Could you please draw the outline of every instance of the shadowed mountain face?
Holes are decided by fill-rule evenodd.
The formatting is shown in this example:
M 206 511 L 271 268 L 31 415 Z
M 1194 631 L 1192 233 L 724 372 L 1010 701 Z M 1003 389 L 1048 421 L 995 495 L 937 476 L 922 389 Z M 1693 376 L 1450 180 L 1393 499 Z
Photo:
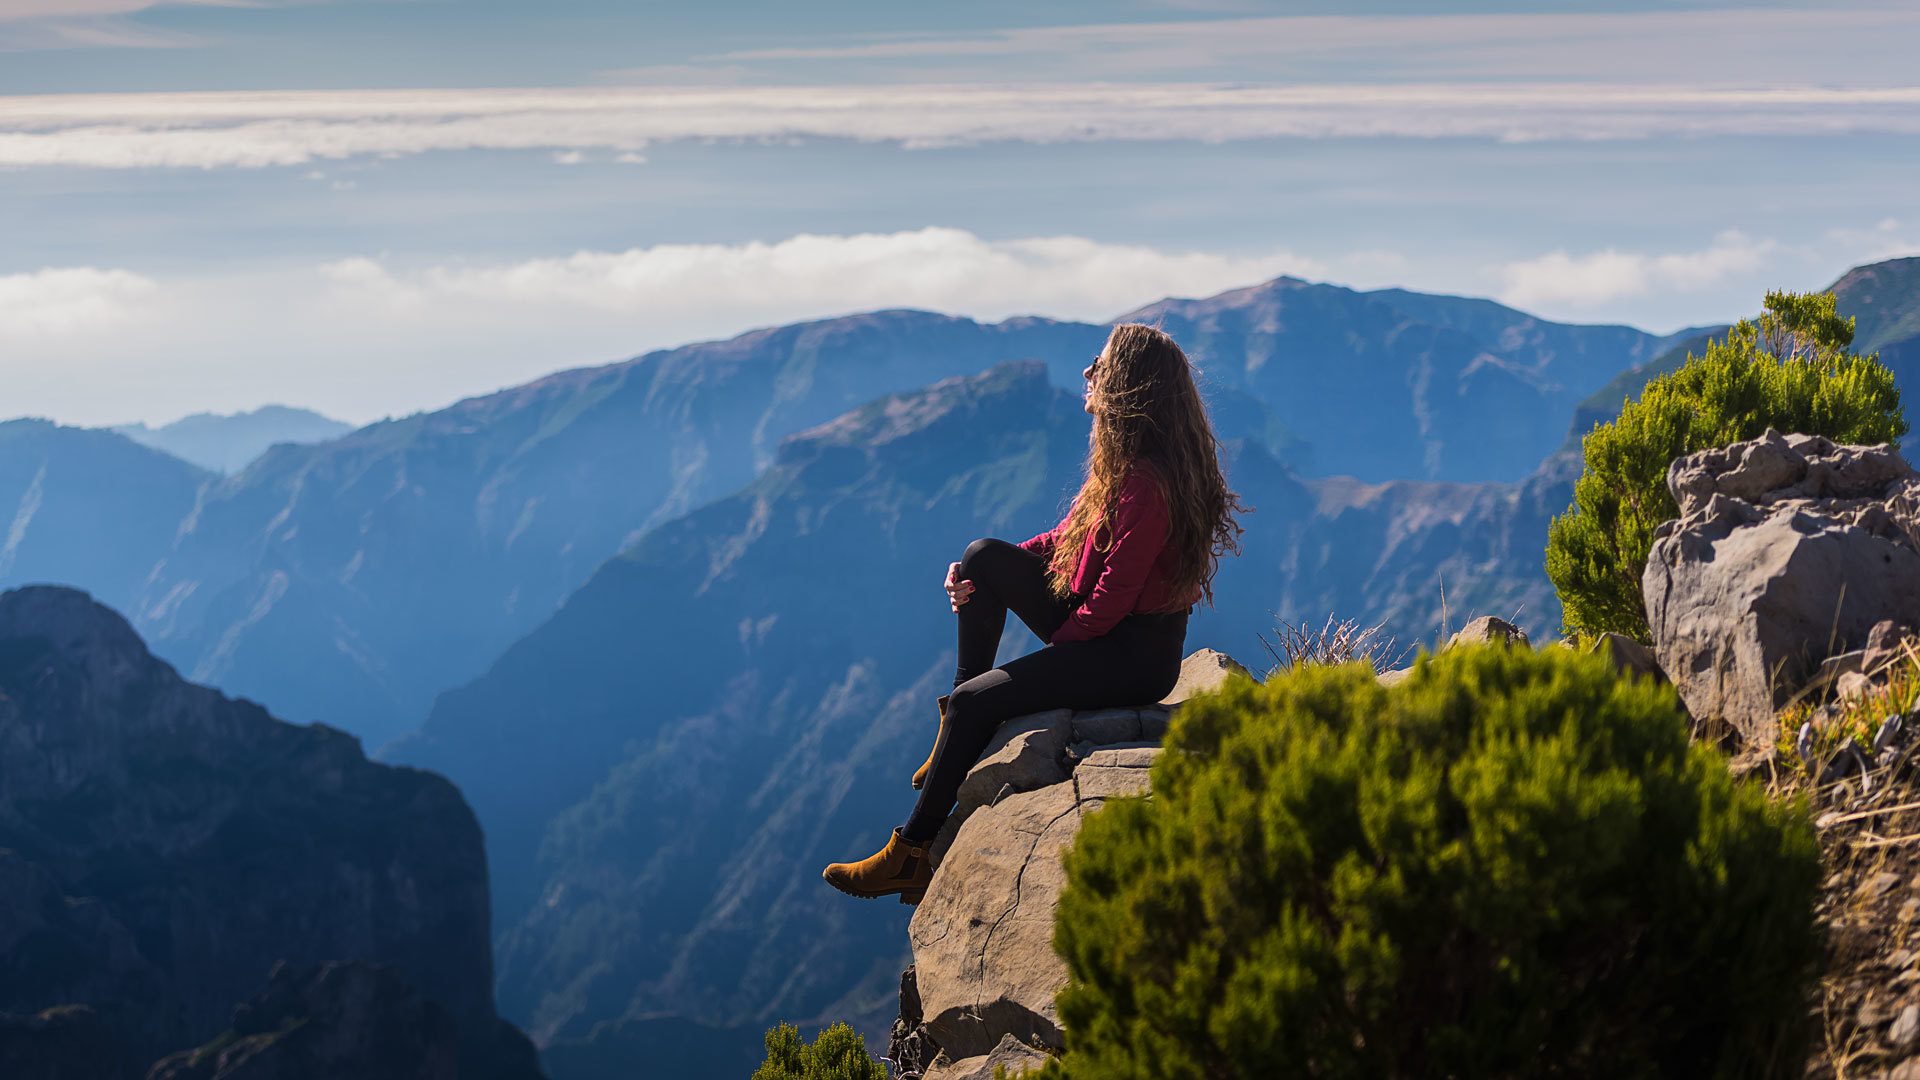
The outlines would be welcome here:
M 22 419 L 0 423 L 0 584 L 80 583 L 126 611 L 193 508 L 200 488 L 216 478 L 202 469 L 108 431 L 65 427 L 43 420 Z
M 420 723 L 435 693 L 468 680 L 544 619 L 610 555 L 645 530 L 740 488 L 771 463 L 781 439 L 872 399 L 1017 358 L 1039 358 L 1055 386 L 1078 388 L 1080 370 L 1105 340 L 1105 327 L 1025 318 L 989 325 L 929 313 L 892 311 L 783 327 L 565 373 L 428 414 L 377 424 L 318 445 L 279 445 L 224 479 L 152 459 L 124 469 L 106 462 L 132 458 L 124 441 L 111 453 L 41 424 L 0 458 L 0 523 L 13 519 L 0 560 L 0 584 L 51 580 L 85 587 L 128 615 L 157 650 L 195 680 L 262 701 L 295 721 L 321 720 L 357 733 L 375 747 Z M 1519 477 L 1544 453 L 1536 427 L 1560 437 L 1558 395 L 1632 363 L 1654 339 L 1627 329 L 1546 324 L 1490 302 L 1407 293 L 1367 294 L 1285 280 L 1203 301 L 1172 301 L 1140 314 L 1165 321 L 1212 370 L 1208 393 L 1223 437 L 1253 440 L 1300 470 L 1351 473 L 1376 482 L 1398 476 Z
M 224 474 L 237 472 L 273 445 L 283 443 L 316 443 L 351 432 L 353 426 L 308 410 L 271 405 L 248 412 L 226 415 L 201 412 L 153 429 L 142 423 L 115 426 L 111 430 L 211 471 Z
M 652 530 L 597 572 L 550 621 L 510 649 L 480 681 L 441 696 L 423 732 L 392 747 L 395 758 L 445 772 L 470 793 L 488 836 L 497 899 L 501 1006 L 556 1049 L 547 1059 L 559 1076 L 602 1076 L 619 1042 L 671 1055 L 676 1037 L 730 1048 L 779 1018 L 880 1018 L 892 1008 L 907 909 L 848 900 L 817 880 L 824 862 L 870 854 L 912 806 L 906 780 L 935 733 L 934 699 L 951 682 L 952 622 L 936 579 L 974 536 L 1023 538 L 1052 524 L 1077 482 L 1089 423 L 1074 396 L 1048 386 L 1039 365 L 1027 363 L 885 399 L 789 441 L 767 473 L 738 493 Z M 1273 616 L 1317 620 L 1330 611 L 1388 621 L 1408 639 L 1438 627 L 1442 573 L 1456 613 L 1539 602 L 1539 552 L 1519 550 L 1543 523 L 1537 493 L 1511 486 L 1303 481 L 1254 442 L 1231 446 L 1231 480 L 1252 505 L 1245 555 L 1226 562 L 1217 581 L 1219 609 L 1197 614 L 1186 646 L 1222 648 L 1258 665 Z
M 493 1011 L 485 860 L 474 818 L 453 786 L 438 776 L 367 762 L 354 738 L 326 727 L 285 725 L 257 706 L 185 682 L 149 653 L 124 619 L 75 590 L 38 586 L 0 594 L 0 973 L 0 1012 L 31 1016 L 64 1006 L 92 1006 L 128 1075 L 138 1076 L 162 1054 L 200 1044 L 226 1027 L 234 1005 L 257 992 L 276 963 L 363 959 L 402 965 L 420 991 L 454 1018 L 465 1076 L 529 1080 L 537 1075 L 530 1045 Z

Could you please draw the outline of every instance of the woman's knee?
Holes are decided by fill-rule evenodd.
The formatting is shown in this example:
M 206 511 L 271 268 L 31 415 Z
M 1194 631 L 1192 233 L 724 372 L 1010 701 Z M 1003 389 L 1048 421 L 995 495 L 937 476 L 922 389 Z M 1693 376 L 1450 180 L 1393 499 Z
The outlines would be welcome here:
M 1018 550 L 1015 545 L 996 538 L 981 538 L 974 541 L 968 545 L 960 562 L 962 570 L 961 574 L 962 578 L 968 577 L 970 572 L 974 571 L 998 558 L 1008 549 Z
M 966 547 L 966 553 L 960 554 L 960 570 L 980 564 L 983 559 L 991 559 L 1000 548 L 1012 548 L 1012 544 L 993 536 L 983 536 Z

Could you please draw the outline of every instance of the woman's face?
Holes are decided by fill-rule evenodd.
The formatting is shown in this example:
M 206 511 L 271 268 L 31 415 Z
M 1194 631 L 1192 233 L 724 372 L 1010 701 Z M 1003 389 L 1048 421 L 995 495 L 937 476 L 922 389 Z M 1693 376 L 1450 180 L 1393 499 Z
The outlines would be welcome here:
M 1105 358 L 1105 349 L 1083 371 L 1083 378 L 1087 381 L 1083 392 L 1084 408 L 1087 413 L 1097 415 L 1094 399 L 1096 375 Z

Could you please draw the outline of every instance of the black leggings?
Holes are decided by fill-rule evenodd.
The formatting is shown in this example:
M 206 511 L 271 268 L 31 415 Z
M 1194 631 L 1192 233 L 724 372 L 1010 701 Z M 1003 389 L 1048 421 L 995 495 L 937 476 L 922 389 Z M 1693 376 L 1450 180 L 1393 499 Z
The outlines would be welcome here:
M 1088 641 L 1056 643 L 995 668 L 993 664 L 1009 610 L 1043 640 L 1050 640 L 1075 606 L 1051 594 L 1045 560 L 1004 541 L 984 538 L 968 546 L 956 577 L 974 582 L 975 590 L 958 611 L 958 659 L 955 686 L 947 708 L 947 720 L 917 805 L 902 830 L 907 839 L 923 843 L 932 840 L 952 810 L 961 784 L 1004 720 L 1063 706 L 1083 709 L 1156 702 L 1172 690 L 1179 676 L 1188 612 L 1127 616 L 1106 635 Z

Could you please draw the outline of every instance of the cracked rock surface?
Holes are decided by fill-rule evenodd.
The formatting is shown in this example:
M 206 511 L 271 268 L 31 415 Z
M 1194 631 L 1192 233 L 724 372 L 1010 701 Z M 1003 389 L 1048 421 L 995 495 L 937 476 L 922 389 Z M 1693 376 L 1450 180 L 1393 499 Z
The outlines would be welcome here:
M 1752 746 L 1772 743 L 1775 711 L 1833 655 L 1863 646 L 1873 626 L 1884 620 L 1911 621 L 1920 607 L 1920 477 L 1892 446 L 1838 446 L 1826 438 L 1769 431 L 1761 438 L 1677 458 L 1666 479 L 1682 515 L 1658 528 L 1641 584 L 1656 658 L 1695 718 L 1724 720 Z
M 1053 912 L 1065 882 L 1061 858 L 1085 817 L 1110 798 L 1151 795 L 1150 771 L 1171 717 L 1171 706 L 1157 705 L 1133 709 L 1057 710 L 1007 722 L 962 786 L 957 809 L 931 850 L 938 870 L 909 927 L 915 963 L 902 989 L 903 1012 L 891 1055 L 905 1074 L 921 1072 L 930 1080 L 992 1075 L 992 1064 L 1008 1064 L 1011 1075 L 1042 1060 L 1041 1050 L 1065 1047 L 1054 998 L 1067 979 L 1067 969 L 1052 949 Z M 1209 688 L 1246 669 L 1220 654 L 1205 650 L 1188 658 L 1179 697 Z

